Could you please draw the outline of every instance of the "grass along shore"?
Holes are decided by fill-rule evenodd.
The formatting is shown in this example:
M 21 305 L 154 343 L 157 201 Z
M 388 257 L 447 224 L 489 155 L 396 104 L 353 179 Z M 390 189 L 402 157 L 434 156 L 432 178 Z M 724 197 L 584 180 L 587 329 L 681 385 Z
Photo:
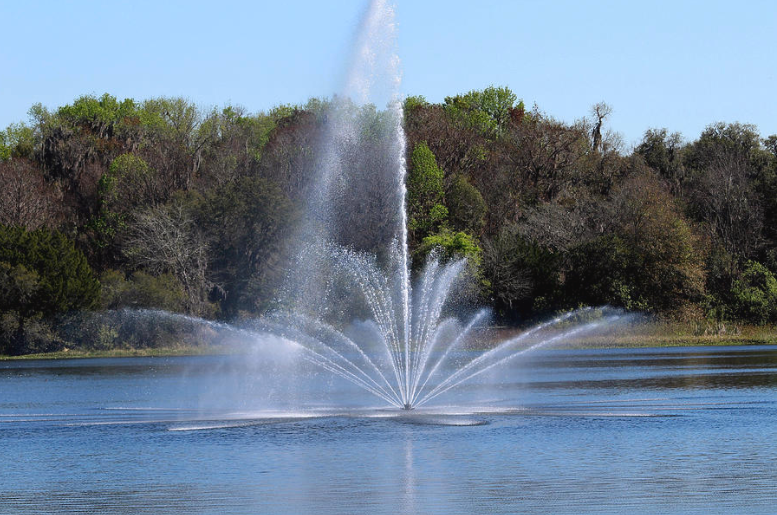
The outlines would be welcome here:
M 706 322 L 701 323 L 655 322 L 644 322 L 618 327 L 606 333 L 580 337 L 552 346 L 556 348 L 635 348 L 670 347 L 765 345 L 777 345 L 777 326 L 760 326 Z M 517 330 L 512 330 L 512 337 L 521 333 Z M 510 337 L 510 334 L 502 334 L 499 339 Z
M 75 348 L 43 353 L 37 353 L 14 356 L 0 355 L 0 361 L 15 360 L 58 359 L 108 358 L 121 357 L 163 357 L 234 354 L 238 352 L 233 348 L 226 346 L 178 346 L 174 347 L 105 349 L 100 350 Z
M 655 322 L 634 325 L 616 330 L 609 334 L 579 338 L 553 345 L 551 348 L 564 349 L 636 348 L 714 346 L 777 345 L 777 326 L 751 326 L 732 324 L 709 324 L 667 323 Z M 0 360 L 65 359 L 129 357 L 161 357 L 236 354 L 245 351 L 238 345 L 190 345 L 182 344 L 168 347 L 122 348 L 96 350 L 92 349 L 70 348 L 52 352 L 10 356 L 0 355 Z M 495 340 L 502 340 L 519 335 L 526 328 L 496 328 L 494 335 Z

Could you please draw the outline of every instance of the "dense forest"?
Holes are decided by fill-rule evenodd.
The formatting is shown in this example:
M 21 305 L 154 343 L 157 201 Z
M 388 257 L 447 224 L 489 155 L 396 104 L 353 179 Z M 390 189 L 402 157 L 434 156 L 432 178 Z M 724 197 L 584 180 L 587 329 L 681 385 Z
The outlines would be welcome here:
M 583 305 L 613 305 L 677 321 L 777 323 L 777 136 L 761 137 L 754 126 L 737 123 L 712 123 L 693 142 L 665 129 L 649 129 L 636 147 L 628 150 L 607 123 L 611 108 L 604 103 L 593 106 L 588 117 L 570 125 L 556 120 L 536 107 L 530 110 L 508 88 L 490 87 L 430 103 L 420 96 L 405 99 L 410 243 L 416 265 L 435 247 L 446 256 L 467 255 L 479 303 L 490 305 L 503 321 L 515 323 Z M 250 114 L 238 107 L 204 110 L 181 98 L 158 98 L 140 102 L 106 95 L 82 97 L 54 111 L 34 105 L 28 123 L 13 124 L 0 132 L 0 355 L 47 351 L 79 344 L 88 346 L 141 345 L 154 341 L 149 328 L 125 327 L 87 315 L 114 312 L 123 308 L 164 310 L 207 318 L 230 320 L 253 317 L 275 307 L 293 245 L 294 230 L 309 192 L 330 101 L 313 99 L 303 106 L 281 106 L 267 113 Z M 356 217 L 350 237 L 368 251 L 380 228 L 371 223 L 370 214 L 381 210 L 380 183 L 350 215 Z M 369 157 L 378 129 L 363 133 L 358 151 Z M 382 112 L 370 106 L 355 108 L 378 128 L 382 122 Z M 387 166 L 364 158 L 362 166 Z

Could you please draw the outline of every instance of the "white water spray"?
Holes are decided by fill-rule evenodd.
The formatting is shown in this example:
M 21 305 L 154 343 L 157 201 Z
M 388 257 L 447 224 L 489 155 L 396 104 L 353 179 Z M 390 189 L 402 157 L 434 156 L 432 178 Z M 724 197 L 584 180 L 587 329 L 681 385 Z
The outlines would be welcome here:
M 393 406 L 409 409 L 429 401 L 519 353 L 600 327 L 597 322 L 569 329 L 523 348 L 523 342 L 580 314 L 567 314 L 480 354 L 462 358 L 467 347 L 473 346 L 485 326 L 487 311 L 479 311 L 466 324 L 444 314 L 450 298 L 467 267 L 464 259 L 443 264 L 433 255 L 420 275 L 415 293 L 412 287 L 408 241 L 406 137 L 403 127 L 403 99 L 399 89 L 401 81 L 400 63 L 396 51 L 396 26 L 393 7 L 384 0 L 373 0 L 365 13 L 342 91 L 327 111 L 317 179 L 307 207 L 307 222 L 302 232 L 300 258 L 292 273 L 299 287 L 293 309 L 257 324 L 256 330 L 275 334 L 305 349 L 304 358 L 357 385 Z M 344 330 L 358 317 L 367 317 L 375 340 L 369 343 L 348 338 Z M 372 232 L 375 241 L 366 244 L 354 236 Z M 388 109 L 378 112 L 370 102 L 382 98 Z M 355 304 L 357 299 L 362 303 L 356 308 L 342 308 Z M 383 248 L 373 248 L 378 241 Z

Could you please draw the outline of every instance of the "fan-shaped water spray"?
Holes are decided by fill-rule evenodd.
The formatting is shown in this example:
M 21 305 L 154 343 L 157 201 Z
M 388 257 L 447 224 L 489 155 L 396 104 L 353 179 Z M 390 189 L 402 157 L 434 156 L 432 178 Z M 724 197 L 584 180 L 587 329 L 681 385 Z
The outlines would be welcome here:
M 406 141 L 403 125 L 403 105 L 399 87 L 401 77 L 396 49 L 396 28 L 393 7 L 384 0 L 373 0 L 364 16 L 342 92 L 327 109 L 323 143 L 319 150 L 318 173 L 306 207 L 306 216 L 299 233 L 299 252 L 280 303 L 289 307 L 254 324 L 251 330 L 275 335 L 300 348 L 305 359 L 353 383 L 395 407 L 409 409 L 426 403 L 464 382 L 528 350 L 599 328 L 615 315 L 558 330 L 583 312 L 569 313 L 500 344 L 483 340 L 482 333 L 488 318 L 488 310 L 477 311 L 463 321 L 445 313 L 467 269 L 464 259 L 444 263 L 432 255 L 411 288 L 411 263 L 408 247 L 408 221 L 406 205 Z M 357 319 L 366 330 L 354 338 L 347 335 L 347 328 Z M 381 98 L 389 105 L 384 112 L 375 111 L 369 102 Z M 473 351 L 473 345 L 491 349 L 478 353 Z
M 188 323 L 199 323 L 215 331 L 235 332 L 251 340 L 272 336 L 304 360 L 354 384 L 391 406 L 408 410 L 429 403 L 453 389 L 533 349 L 588 334 L 623 317 L 610 309 L 572 311 L 501 342 L 488 332 L 489 310 L 460 309 L 460 297 L 468 278 L 468 266 L 464 259 L 443 261 L 433 253 L 411 282 L 411 262 L 408 245 L 408 232 L 405 137 L 393 8 L 383 0 L 373 0 L 366 12 L 342 93 L 326 109 L 317 170 L 305 208 L 306 212 L 296 238 L 299 247 L 278 304 L 285 306 L 269 316 L 238 326 L 160 312 L 138 311 L 133 316 L 165 317 Z M 387 100 L 387 109 L 380 111 L 367 102 L 376 98 Z

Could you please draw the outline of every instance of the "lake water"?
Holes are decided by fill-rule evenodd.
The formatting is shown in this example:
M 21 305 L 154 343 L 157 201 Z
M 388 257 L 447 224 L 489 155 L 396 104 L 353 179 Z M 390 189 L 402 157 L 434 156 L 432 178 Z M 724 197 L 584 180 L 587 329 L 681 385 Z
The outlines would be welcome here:
M 288 363 L 267 362 L 258 355 L 0 362 L 0 513 L 316 513 L 401 514 L 424 513 L 777 513 L 777 346 L 623 350 L 549 350 L 522 357 L 497 373 L 467 386 L 425 411 L 396 413 L 340 381 Z

